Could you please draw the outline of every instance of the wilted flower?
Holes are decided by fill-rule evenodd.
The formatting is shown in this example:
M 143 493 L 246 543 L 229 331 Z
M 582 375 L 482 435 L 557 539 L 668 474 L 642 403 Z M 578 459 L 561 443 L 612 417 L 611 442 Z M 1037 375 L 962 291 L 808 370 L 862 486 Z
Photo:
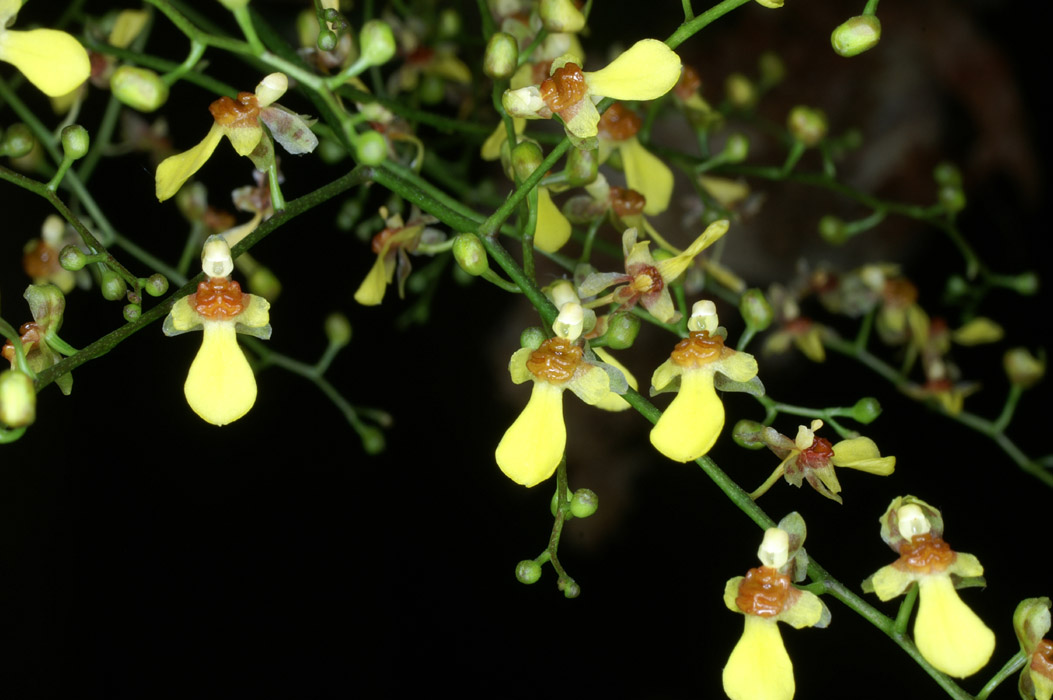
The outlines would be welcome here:
M 386 208 L 382 208 L 380 214 L 385 219 L 386 227 L 372 238 L 372 250 L 377 256 L 376 261 L 354 295 L 355 300 L 362 305 L 371 306 L 379 305 L 382 301 L 388 284 L 392 282 L 397 267 L 398 271 L 398 287 L 400 299 L 404 293 L 404 284 L 412 269 L 408 254 L 416 249 L 421 243 L 437 242 L 445 238 L 442 232 L 426 226 L 439 221 L 433 217 L 414 211 L 409 222 L 404 223 L 400 213 L 389 216 Z
M 1051 622 L 1050 610 L 1051 602 L 1048 597 L 1026 599 L 1019 604 L 1014 614 L 1013 623 L 1021 649 L 1026 658 L 1026 664 L 1020 675 L 1019 688 L 1022 697 L 1026 699 L 1049 700 L 1053 697 L 1053 641 L 1042 638 L 1050 632 Z

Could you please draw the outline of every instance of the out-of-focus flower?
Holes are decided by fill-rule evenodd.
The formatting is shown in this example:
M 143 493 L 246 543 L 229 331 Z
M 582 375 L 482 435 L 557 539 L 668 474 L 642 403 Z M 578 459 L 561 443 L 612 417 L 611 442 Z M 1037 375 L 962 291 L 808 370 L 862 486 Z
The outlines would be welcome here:
M 975 556 L 954 551 L 942 538 L 943 522 L 939 511 L 923 501 L 910 496 L 896 498 L 881 519 L 881 536 L 900 556 L 896 562 L 881 569 L 863 583 L 864 591 L 875 593 L 881 600 L 886 601 L 902 594 L 913 584 L 919 585 L 919 605 L 914 627 L 914 641 L 924 658 L 941 671 L 951 676 L 963 678 L 979 671 L 990 660 L 995 644 L 994 634 L 960 598 L 956 591 L 956 580 L 962 577 L 981 577 L 984 569 Z
M 60 289 L 54 284 L 46 283 L 29 285 L 23 295 L 28 303 L 33 321 L 25 323 L 18 329 L 24 355 L 30 369 L 38 373 L 60 362 L 64 357 L 74 355 L 77 351 L 57 335 L 62 325 L 65 306 L 65 299 Z M 3 346 L 0 354 L 11 363 L 11 368 L 17 368 L 15 349 L 13 343 L 9 339 Z M 71 373 L 56 378 L 55 383 L 66 396 L 71 392 L 73 380 Z
M 41 238 L 29 240 L 24 248 L 23 268 L 36 284 L 49 282 L 56 285 L 66 295 L 80 282 L 83 288 L 90 282 L 86 272 L 75 273 L 62 267 L 59 258 L 61 250 L 67 245 L 75 245 L 77 241 L 76 236 L 67 235 L 65 220 L 53 213 L 46 218 L 41 228 Z
M 44 28 L 25 31 L 6 29 L 12 23 L 21 6 L 20 0 L 0 0 L 0 60 L 15 65 L 31 83 L 50 97 L 60 97 L 72 92 L 88 78 L 91 72 L 91 64 L 86 50 L 73 36 L 65 32 Z
M 1018 605 L 1013 618 L 1014 628 L 1023 653 L 1027 658 L 1019 680 L 1019 689 L 1022 697 L 1028 700 L 1050 700 L 1053 695 L 1053 641 L 1043 638 L 1049 633 L 1051 625 L 1050 607 L 1052 603 L 1048 597 L 1026 599 Z
M 715 375 L 719 372 L 734 382 L 748 382 L 758 374 L 756 359 L 748 353 L 735 351 L 725 346 L 723 337 L 716 333 L 718 322 L 714 304 L 708 300 L 695 303 L 688 325 L 691 335 L 676 345 L 669 359 L 656 369 L 651 379 L 652 394 L 671 386 L 678 378 L 680 383 L 676 397 L 663 413 L 650 433 L 651 443 L 664 455 L 678 462 L 692 461 L 707 453 L 714 444 L 724 425 L 725 411 L 714 387 Z
M 673 189 L 673 173 L 667 166 L 643 147 L 636 136 L 641 125 L 640 117 L 616 101 L 601 116 L 598 128 L 600 155 L 600 161 L 604 162 L 612 149 L 617 149 L 625 173 L 627 185 L 630 189 L 640 192 L 646 198 L 643 213 L 651 216 L 659 214 L 668 208 Z
M 381 208 L 381 216 L 385 219 L 386 227 L 372 238 L 372 250 L 377 256 L 376 261 L 354 295 L 355 300 L 362 305 L 371 306 L 379 305 L 382 301 L 388 284 L 392 282 L 397 267 L 398 270 L 398 286 L 400 299 L 404 294 L 404 284 L 412 269 L 408 254 L 414 251 L 423 243 L 437 243 L 444 239 L 445 235 L 437 229 L 428 227 L 429 224 L 437 222 L 435 218 L 415 211 L 408 222 L 404 223 L 400 214 L 388 215 L 386 208 Z

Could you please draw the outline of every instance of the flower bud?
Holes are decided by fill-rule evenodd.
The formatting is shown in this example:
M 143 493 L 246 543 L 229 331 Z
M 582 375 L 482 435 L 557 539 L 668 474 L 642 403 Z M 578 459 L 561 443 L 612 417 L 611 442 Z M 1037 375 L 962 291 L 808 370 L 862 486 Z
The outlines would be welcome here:
M 559 587 L 563 592 L 565 597 L 569 599 L 573 599 L 580 596 L 581 590 L 580 585 L 571 579 L 560 581 Z
M 938 164 L 933 171 L 933 177 L 937 184 L 943 186 L 961 187 L 963 183 L 961 174 L 959 169 L 952 163 L 944 161 Z
M 71 271 L 77 271 L 83 268 L 87 263 L 87 255 L 75 245 L 68 245 L 61 250 L 59 258 L 60 265 L 65 269 Z
M 598 173 L 598 151 L 572 148 L 567 156 L 564 172 L 567 178 L 567 184 L 571 187 L 577 187 L 586 185 L 595 181 Z
M 1036 358 L 1025 348 L 1019 347 L 1008 350 L 1005 354 L 1003 359 L 1005 371 L 1011 383 L 1026 389 L 1035 385 L 1043 378 L 1045 369 L 1045 359 L 1043 354 Z
M 252 293 L 265 298 L 268 302 L 273 302 L 277 299 L 281 292 L 282 286 L 280 281 L 273 271 L 269 268 L 260 264 L 248 274 L 247 281 L 248 288 Z
M 327 28 L 319 31 L 316 42 L 317 48 L 322 51 L 331 51 L 335 49 L 338 41 L 337 34 Z
M 963 190 L 960 186 L 950 185 L 940 186 L 938 193 L 938 201 L 948 213 L 955 214 L 963 210 L 966 205 L 966 198 Z
M 423 104 L 434 105 L 439 104 L 444 99 L 446 92 L 446 79 L 436 73 L 426 72 L 420 78 L 417 88 L 417 95 Z
M 620 312 L 611 315 L 608 319 L 608 327 L 605 337 L 607 346 L 613 349 L 619 350 L 631 347 L 638 335 L 641 325 L 639 317 L 627 312 Z
M 739 300 L 739 310 L 746 324 L 755 331 L 762 331 L 769 327 L 774 317 L 774 310 L 760 289 L 753 288 L 746 291 Z
M 851 18 L 840 25 L 832 32 L 831 43 L 834 50 L 838 55 L 845 57 L 852 57 L 864 52 L 876 46 L 880 39 L 881 33 L 881 23 L 875 15 L 862 15 Z
M 396 50 L 396 43 L 390 26 L 381 20 L 370 20 L 364 24 L 360 32 L 359 41 L 361 49 L 361 58 L 367 65 L 376 66 L 382 65 L 392 58 Z
M 737 422 L 734 427 L 732 433 L 732 437 L 735 443 L 741 447 L 753 450 L 763 449 L 767 444 L 762 437 L 765 426 L 755 421 L 743 419 Z
M 532 584 L 537 582 L 540 578 L 542 571 L 542 567 L 534 560 L 523 560 L 516 565 L 515 575 L 518 581 L 524 584 Z
M 475 234 L 467 233 L 462 233 L 455 237 L 453 244 L 453 253 L 455 260 L 462 270 L 473 276 L 481 275 L 489 269 L 487 254 L 484 246 Z
M 326 317 L 324 327 L 325 333 L 329 343 L 334 346 L 343 347 L 347 346 L 350 342 L 352 337 L 352 327 L 346 316 L 338 312 L 333 312 Z
M 525 329 L 521 332 L 520 341 L 521 347 L 536 350 L 546 338 L 544 331 L 539 326 L 533 326 Z
M 146 279 L 145 283 L 142 285 L 147 294 L 153 297 L 160 297 L 168 291 L 169 285 L 168 279 L 163 275 L 159 273 L 155 273 Z
M 744 134 L 738 133 L 734 133 L 729 136 L 725 144 L 723 151 L 723 155 L 725 160 L 730 163 L 738 163 L 742 162 L 747 158 L 749 151 L 749 139 Z
M 849 237 L 847 230 L 846 223 L 838 217 L 833 215 L 825 215 L 819 220 L 818 229 L 821 236 L 825 241 L 833 245 L 840 245 L 847 241 Z
M 83 126 L 76 124 L 72 124 L 65 127 L 61 133 L 61 141 L 65 157 L 74 160 L 81 158 L 87 154 L 89 148 L 90 142 L 89 134 Z
M 590 516 L 598 510 L 598 497 L 592 490 L 583 488 L 574 492 L 570 505 L 571 513 L 575 518 L 585 518 Z
M 130 303 L 123 308 L 123 316 L 126 322 L 130 323 L 136 321 L 140 318 L 142 310 L 140 304 Z
M 366 426 L 359 431 L 359 434 L 363 449 L 368 455 L 374 455 L 379 454 L 384 451 L 386 444 L 386 440 L 382 431 L 378 428 L 371 426 Z
M 1008 279 L 1010 287 L 1019 294 L 1028 296 L 1033 295 L 1038 291 L 1039 281 L 1038 275 L 1034 271 L 1029 271 Z
M 827 121 L 824 113 L 820 110 L 801 105 L 798 105 L 791 110 L 788 116 L 787 127 L 793 137 L 808 147 L 816 146 L 825 136 L 827 132 Z
M 385 160 L 387 153 L 387 144 L 385 139 L 380 133 L 371 130 L 359 136 L 355 144 L 356 158 L 363 165 L 375 166 L 380 164 Z
M 865 425 L 869 424 L 875 420 L 882 412 L 882 408 L 878 400 L 873 397 L 864 397 L 853 406 L 851 415 L 854 420 Z
M 7 370 L 0 373 L 0 423 L 10 428 L 26 427 L 35 421 L 36 393 L 33 380 L 29 376 L 18 370 Z
M 584 16 L 571 0 L 541 0 L 539 14 L 544 28 L 553 33 L 578 33 L 584 28 L 585 20 Z
M 496 80 L 509 78 L 516 72 L 518 59 L 518 44 L 512 35 L 502 32 L 497 32 L 492 35 L 486 47 L 483 69 L 486 75 Z
M 462 24 L 461 17 L 457 10 L 450 8 L 446 8 L 440 13 L 437 30 L 437 34 L 440 39 L 450 39 L 457 38 L 461 32 Z
M 20 158 L 26 155 L 32 151 L 36 143 L 35 139 L 30 129 L 23 123 L 14 123 L 4 132 L 2 140 L 0 140 L 0 155 L 4 155 L 13 158 Z
M 539 146 L 535 143 L 527 141 L 516 145 L 512 152 L 512 161 L 513 167 L 518 178 L 525 179 L 531 175 L 536 169 L 540 167 L 543 160 L 543 155 Z
M 111 93 L 122 103 L 138 111 L 146 113 L 153 112 L 167 101 L 169 94 L 169 86 L 159 77 L 157 73 L 149 69 L 127 65 L 123 65 L 112 74 L 110 80 Z
M 727 77 L 725 84 L 725 89 L 727 98 L 732 105 L 738 109 L 748 109 L 755 105 L 757 98 L 757 92 L 751 81 L 744 75 L 740 73 L 733 73 Z
M 125 296 L 127 289 L 125 281 L 114 271 L 108 269 L 102 274 L 100 284 L 101 292 L 104 298 L 110 301 L 114 301 L 119 300 Z
M 785 64 L 779 55 L 771 51 L 764 51 L 758 59 L 758 66 L 761 80 L 765 85 L 770 86 L 774 85 L 780 82 L 784 79 L 786 72 Z

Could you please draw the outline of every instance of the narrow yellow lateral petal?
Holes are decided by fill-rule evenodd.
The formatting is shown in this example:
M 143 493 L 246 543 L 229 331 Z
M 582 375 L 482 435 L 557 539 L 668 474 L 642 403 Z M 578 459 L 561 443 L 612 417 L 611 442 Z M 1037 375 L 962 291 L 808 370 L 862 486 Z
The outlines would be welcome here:
M 187 401 L 196 414 L 208 422 L 220 426 L 233 422 L 247 413 L 255 402 L 257 390 L 254 374 L 237 342 L 235 328 L 232 322 L 206 322 L 204 323 L 202 344 L 192 364 L 184 386 Z
M 571 224 L 553 202 L 546 188 L 538 187 L 538 208 L 534 241 L 534 245 L 540 250 L 550 253 L 556 252 L 569 240 L 571 233 Z
M 594 351 L 601 361 L 613 366 L 622 372 L 628 385 L 634 390 L 638 390 L 639 386 L 637 379 L 626 367 L 603 348 L 595 348 Z M 601 401 L 595 404 L 597 408 L 608 411 L 616 412 L 628 409 L 629 405 L 622 396 L 613 392 L 608 392 Z
M 681 72 L 681 62 L 679 56 L 660 41 L 653 39 L 644 39 L 635 44 L 600 71 L 584 73 L 590 90 L 594 94 L 619 100 L 651 100 L 666 94 L 678 82 Z
M 673 173 L 666 164 L 646 150 L 634 136 L 618 144 L 628 187 L 643 194 L 646 200 L 643 213 L 649 215 L 658 215 L 667 209 L 672 195 L 674 180 Z
M 693 461 L 707 453 L 715 442 L 723 427 L 725 414 L 723 406 L 714 389 L 712 370 L 685 370 L 681 376 L 681 386 L 677 395 L 651 431 L 650 439 L 655 448 L 668 458 L 681 462 Z
M 36 29 L 31 31 L 0 30 L 0 60 L 13 64 L 24 74 L 27 79 L 48 96 L 55 97 L 66 95 L 82 84 L 90 75 L 91 68 L 87 50 L 69 33 L 47 29 Z
M 155 193 L 159 201 L 164 201 L 175 195 L 186 181 L 200 169 L 212 154 L 223 137 L 223 128 L 214 123 L 207 135 L 199 144 L 187 151 L 167 158 L 159 164 L 155 176 Z
M 496 461 L 502 472 L 514 481 L 524 486 L 531 487 L 547 479 L 553 474 L 562 458 L 566 442 L 566 431 L 563 419 L 562 400 L 563 388 L 543 381 L 538 381 L 534 384 L 529 402 L 517 419 L 507 430 L 495 452 Z
M 785 648 L 775 620 L 752 615 L 746 615 L 743 635 L 735 647 L 723 671 L 723 684 L 725 692 L 731 700 L 792 700 L 795 690 L 792 664 Z
M 914 640 L 921 654 L 936 668 L 953 677 L 964 678 L 977 672 L 989 661 L 995 646 L 995 635 L 972 610 L 960 599 L 948 574 L 928 575 L 920 581 L 919 606 L 914 628 Z
M 253 152 L 262 138 L 263 134 L 262 128 L 257 124 L 254 126 L 245 126 L 225 129 L 225 134 L 237 153 L 242 156 L 247 156 Z
M 373 306 L 378 305 L 382 302 L 386 289 L 392 278 L 396 263 L 386 264 L 386 251 L 382 250 L 381 254 L 377 258 L 374 264 L 356 292 L 354 296 L 355 301 L 366 306 Z

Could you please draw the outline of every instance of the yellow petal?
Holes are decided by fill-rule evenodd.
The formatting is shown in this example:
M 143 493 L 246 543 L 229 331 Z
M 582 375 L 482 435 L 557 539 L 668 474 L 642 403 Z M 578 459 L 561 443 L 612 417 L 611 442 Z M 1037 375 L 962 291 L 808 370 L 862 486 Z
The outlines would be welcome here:
M 662 390 L 672 382 L 674 378 L 680 375 L 684 371 L 669 358 L 657 368 L 652 375 L 651 384 L 653 392 Z
M 27 31 L 0 30 L 0 60 L 13 64 L 24 74 L 27 79 L 48 96 L 56 97 L 68 94 L 84 82 L 90 75 L 91 67 L 87 52 L 79 42 L 68 33 L 47 29 L 38 29 Z
M 644 148 L 635 136 L 619 143 L 619 147 L 628 187 L 641 193 L 647 199 L 642 213 L 649 215 L 658 215 L 668 208 L 674 185 L 672 171 L 659 159 Z
M 571 224 L 553 202 L 546 188 L 538 187 L 538 209 L 534 241 L 535 247 L 545 252 L 552 253 L 557 251 L 568 241 L 571 234 Z
M 914 640 L 922 655 L 936 668 L 953 677 L 963 678 L 979 671 L 988 661 L 993 653 L 995 642 L 994 634 L 966 604 L 961 601 L 948 574 L 937 574 L 925 577 L 920 581 L 919 607 L 914 629 Z
M 888 565 L 878 570 L 870 579 L 873 591 L 882 601 L 887 601 L 902 594 L 915 579 L 914 575 L 892 565 Z
M 566 441 L 566 432 L 563 420 L 562 401 L 562 387 L 538 380 L 533 387 L 530 399 L 523 411 L 505 433 L 495 452 L 496 461 L 502 472 L 518 484 L 531 487 L 547 479 L 553 474 L 562 458 Z
M 719 220 L 709 225 L 700 236 L 696 238 L 688 248 L 678 255 L 659 261 L 656 266 L 667 283 L 673 281 L 689 267 L 696 256 L 723 236 L 729 230 L 729 222 L 725 220 Z
M 727 581 L 724 594 L 724 602 L 727 608 L 733 612 L 742 613 L 737 604 L 737 599 L 741 585 L 744 579 L 744 576 L 737 576 Z
M 719 372 L 735 382 L 748 382 L 758 374 L 759 369 L 755 357 L 748 353 L 725 349 L 727 355 L 714 364 Z
M 659 40 L 645 39 L 636 43 L 607 66 L 599 71 L 584 73 L 591 93 L 620 100 L 651 100 L 666 94 L 678 82 L 681 72 L 681 62 L 679 56 Z
M 253 294 L 244 295 L 245 305 L 241 314 L 238 315 L 236 319 L 237 326 L 249 328 L 261 328 L 269 324 L 269 312 L 270 304 L 268 300 L 261 296 Z
M 600 117 L 599 113 L 589 96 L 585 97 L 575 105 L 564 110 L 559 114 L 564 121 L 566 131 L 582 140 L 597 136 Z
M 998 342 L 1004 337 L 1004 330 L 997 322 L 985 317 L 976 317 L 952 333 L 952 338 L 956 343 L 967 346 Z
M 752 615 L 746 615 L 743 635 L 735 647 L 723 671 L 723 684 L 725 692 L 731 700 L 791 700 L 795 691 L 792 664 L 784 646 L 775 620 Z
M 845 463 L 861 460 L 868 460 L 880 457 L 879 449 L 871 439 L 866 437 L 859 437 L 840 441 L 833 445 L 833 465 L 838 466 L 845 466 Z
M 825 362 L 825 348 L 822 342 L 822 338 L 820 330 L 817 325 L 813 325 L 804 333 L 793 335 L 793 340 L 798 349 L 809 359 L 815 362 Z
M 230 322 L 204 322 L 203 342 L 192 364 L 185 383 L 184 390 L 188 403 L 195 413 L 208 422 L 218 426 L 233 422 L 247 413 L 255 402 L 257 390 L 254 374 L 237 342 L 234 324 Z
M 599 359 L 603 362 L 613 366 L 622 372 L 629 386 L 636 391 L 639 388 L 638 381 L 635 377 L 626 367 L 603 348 L 595 348 L 594 351 Z M 602 400 L 595 404 L 597 408 L 608 411 L 616 412 L 628 409 L 630 405 L 618 394 L 609 391 Z
M 683 371 L 681 378 L 681 387 L 676 397 L 659 419 L 650 434 L 650 439 L 655 448 L 668 458 L 681 462 L 692 461 L 707 453 L 716 441 L 724 424 L 724 408 L 713 387 L 713 372 L 703 369 Z
M 212 154 L 223 137 L 223 128 L 214 123 L 204 140 L 188 151 L 167 158 L 159 164 L 155 177 L 155 192 L 159 201 L 163 201 L 175 195 L 186 181 L 200 169 Z
M 185 296 L 175 302 L 164 322 L 163 329 L 165 334 L 171 336 L 180 334 L 201 327 L 202 319 L 195 309 L 189 304 L 189 297 Z
M 387 265 L 385 261 L 386 251 L 382 250 L 369 272 L 354 295 L 355 301 L 366 306 L 378 305 L 382 302 L 386 289 L 392 278 L 395 264 Z
M 824 605 L 818 596 L 807 591 L 798 591 L 798 596 L 791 606 L 781 611 L 777 616 L 777 620 L 790 625 L 797 629 L 814 626 L 822 621 L 824 610 Z
M 146 24 L 150 14 L 142 10 L 122 10 L 117 16 L 108 38 L 108 43 L 119 48 L 127 48 L 140 33 Z
M 502 145 L 507 141 L 507 131 L 502 120 L 486 140 L 481 148 L 481 156 L 484 160 L 491 161 L 499 159 Z M 513 130 L 518 136 L 524 131 L 526 123 L 526 119 L 519 117 L 513 117 Z
M 567 387 L 584 402 L 590 405 L 595 405 L 607 397 L 611 395 L 609 377 L 604 369 L 598 366 L 590 364 L 586 364 L 577 370 L 573 378 L 568 382 Z
M 237 153 L 242 156 L 247 156 L 254 151 L 262 138 L 263 134 L 262 128 L 257 124 L 253 126 L 244 126 L 225 129 L 225 134 Z

